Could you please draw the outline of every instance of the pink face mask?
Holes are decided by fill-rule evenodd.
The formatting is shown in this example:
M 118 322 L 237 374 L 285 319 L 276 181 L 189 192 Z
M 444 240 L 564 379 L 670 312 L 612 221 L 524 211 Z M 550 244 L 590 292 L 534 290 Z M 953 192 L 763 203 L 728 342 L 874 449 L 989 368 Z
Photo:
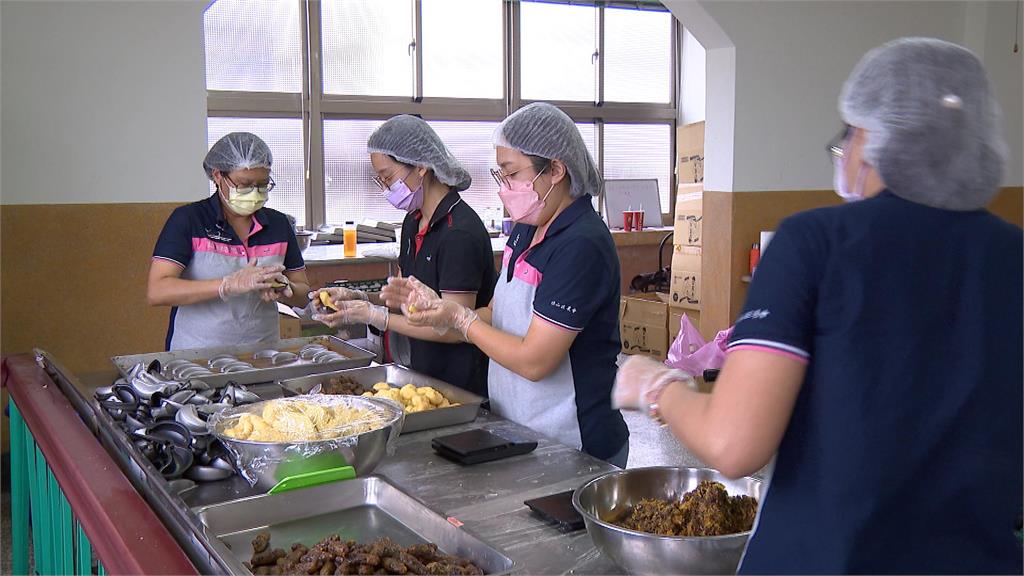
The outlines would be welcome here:
M 422 207 L 424 193 L 422 184 L 414 191 L 410 190 L 403 179 L 398 179 L 390 185 L 384 193 L 385 197 L 395 208 L 409 212 L 414 212 Z
M 509 213 L 511 218 L 516 222 L 535 226 L 539 224 L 538 220 L 546 204 L 546 199 L 553 189 L 554 183 L 543 197 L 539 199 L 533 185 L 534 181 L 545 171 L 543 170 L 529 182 L 505 179 L 506 184 L 500 185 L 498 194 L 504 206 Z

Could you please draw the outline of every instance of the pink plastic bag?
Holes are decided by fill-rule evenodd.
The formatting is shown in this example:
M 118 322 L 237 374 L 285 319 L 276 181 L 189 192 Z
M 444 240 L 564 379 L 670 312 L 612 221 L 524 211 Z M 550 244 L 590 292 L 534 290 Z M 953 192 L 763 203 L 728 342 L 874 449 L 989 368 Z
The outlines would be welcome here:
M 681 319 L 681 328 L 678 335 L 670 347 L 665 364 L 670 367 L 678 369 L 692 375 L 701 375 L 705 369 L 719 369 L 724 363 L 726 346 L 733 327 L 719 332 L 711 343 L 707 343 L 689 320 L 687 314 L 682 314 Z

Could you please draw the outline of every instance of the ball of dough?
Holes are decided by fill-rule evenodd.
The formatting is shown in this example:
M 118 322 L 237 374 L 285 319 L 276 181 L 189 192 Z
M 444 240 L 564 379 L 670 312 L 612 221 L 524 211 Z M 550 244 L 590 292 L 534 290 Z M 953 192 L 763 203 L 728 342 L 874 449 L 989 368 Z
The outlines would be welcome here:
M 415 386 L 411 384 L 407 384 L 400 389 L 400 393 L 403 399 L 411 399 L 417 395 L 417 390 Z

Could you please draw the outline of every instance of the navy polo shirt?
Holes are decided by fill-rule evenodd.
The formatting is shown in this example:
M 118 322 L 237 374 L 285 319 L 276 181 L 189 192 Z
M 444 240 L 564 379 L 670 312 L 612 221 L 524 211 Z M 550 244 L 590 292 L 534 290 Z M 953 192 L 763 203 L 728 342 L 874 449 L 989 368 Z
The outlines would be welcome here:
M 490 237 L 477 213 L 455 192 L 450 192 L 440 202 L 426 228 L 420 233 L 421 212 L 417 211 L 406 216 L 402 230 L 402 245 L 399 258 L 400 267 L 404 276 L 413 276 L 438 293 L 476 293 L 475 308 L 482 308 L 489 304 L 493 295 L 496 273 Z M 466 343 L 439 343 L 410 338 L 411 366 L 414 370 L 455 385 L 482 396 L 487 397 L 487 358 L 476 346 Z
M 153 258 L 170 262 L 182 268 L 181 278 L 189 280 L 219 279 L 245 267 L 250 259 L 259 265 L 282 265 L 289 271 L 302 270 L 305 266 L 292 226 L 283 213 L 264 207 L 254 213 L 250 236 L 243 241 L 223 216 L 219 194 L 213 194 L 209 198 L 176 208 L 165 224 L 154 249 Z M 277 308 L 275 302 L 263 302 L 257 292 L 223 300 L 216 298 L 195 304 L 172 308 L 166 342 L 168 350 L 274 342 L 279 339 L 279 324 Z
M 540 242 L 529 247 L 538 228 L 523 224 L 514 226 L 507 244 L 493 302 L 492 324 L 498 329 L 523 337 L 535 317 L 577 334 L 566 357 L 551 375 L 537 382 L 532 382 L 491 361 L 488 382 L 492 408 L 499 414 L 601 459 L 611 458 L 627 444 L 628 431 L 620 412 L 611 408 L 610 395 L 616 372 L 616 360 L 621 347 L 619 332 L 620 273 L 617 252 L 607 227 L 593 208 L 589 195 L 576 200 L 555 219 Z
M 779 450 L 753 535 L 741 565 L 742 573 L 1022 573 L 1022 549 L 1013 532 L 1022 508 L 1022 411 L 1024 386 L 1022 320 L 1023 231 L 983 210 L 957 213 L 908 202 L 886 191 L 869 200 L 796 214 L 781 223 L 754 276 L 745 308 L 731 337 L 728 350 L 759 349 L 807 362 L 807 373 Z

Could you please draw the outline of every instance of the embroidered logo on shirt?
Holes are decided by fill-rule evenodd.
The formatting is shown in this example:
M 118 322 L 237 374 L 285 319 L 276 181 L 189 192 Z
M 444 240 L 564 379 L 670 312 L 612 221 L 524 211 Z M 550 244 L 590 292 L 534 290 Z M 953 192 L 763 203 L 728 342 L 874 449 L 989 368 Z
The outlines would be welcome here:
M 207 238 L 216 242 L 231 243 L 231 238 L 227 237 L 222 234 L 223 230 L 219 225 L 216 230 L 211 230 L 210 228 L 206 228 L 205 230 Z
M 577 313 L 577 308 L 564 304 L 559 303 L 553 300 L 551 302 L 551 306 L 569 312 L 573 314 Z
M 427 262 L 430 262 L 432 257 L 433 256 L 427 255 L 425 258 Z
M 766 318 L 770 315 L 770 311 L 765 309 L 756 309 L 745 313 L 738 318 L 736 323 L 746 320 L 751 319 L 756 319 L 758 320 Z

